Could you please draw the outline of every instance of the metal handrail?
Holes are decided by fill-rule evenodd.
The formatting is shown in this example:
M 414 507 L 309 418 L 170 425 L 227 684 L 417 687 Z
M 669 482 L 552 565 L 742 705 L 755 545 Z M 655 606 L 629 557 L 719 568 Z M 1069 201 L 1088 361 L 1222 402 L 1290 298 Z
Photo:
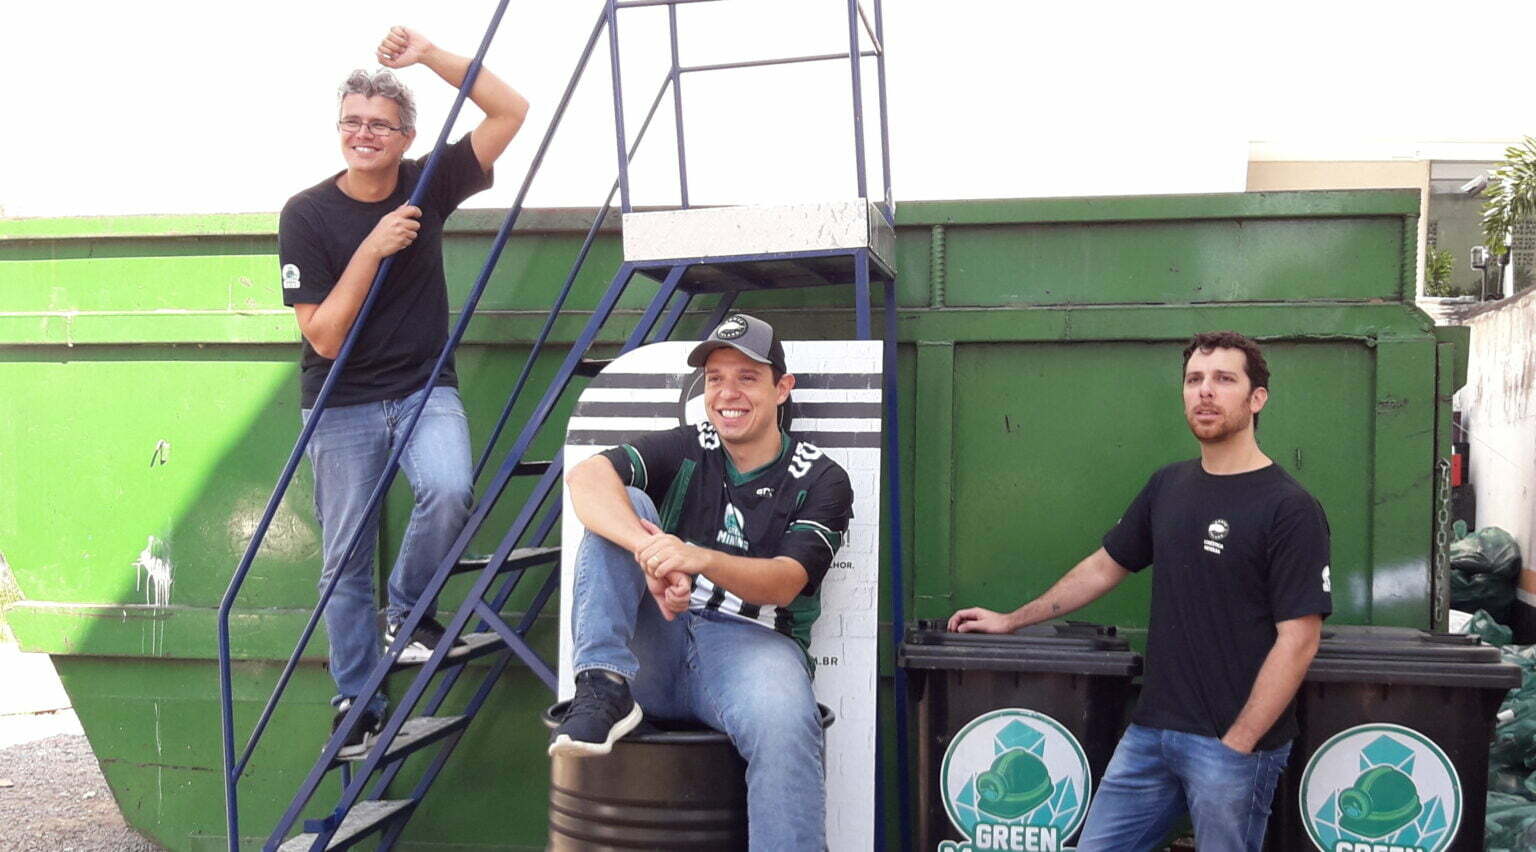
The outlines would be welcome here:
M 709 0 L 605 0 L 602 10 L 513 204 L 506 217 L 446 345 L 440 353 L 424 392 L 429 395 L 437 385 L 438 377 L 460 342 L 523 206 L 528 191 L 593 52 L 598 37 L 606 27 L 608 33 L 618 157 L 618 178 L 596 217 L 557 302 L 553 306 L 529 356 L 494 433 L 473 473 L 477 479 L 489 458 L 512 409 L 525 386 L 533 364 L 546 341 L 603 222 L 611 210 L 614 192 L 620 193 L 621 211 L 631 212 L 628 169 L 669 85 L 673 90 L 680 197 L 683 208 L 689 206 L 682 114 L 681 75 L 687 72 L 847 58 L 851 60 L 854 101 L 855 150 L 860 197 L 867 197 L 867 182 L 865 174 L 862 103 L 859 60 L 873 55 L 877 60 L 880 100 L 881 140 L 885 202 L 882 212 L 889 222 L 895 218 L 891 199 L 888 134 L 886 120 L 885 77 L 880 0 L 874 0 L 875 17 L 873 27 L 858 0 L 849 0 L 850 53 L 689 67 L 681 67 L 677 45 L 676 5 Z M 224 596 L 219 611 L 220 679 L 227 817 L 231 851 L 239 849 L 237 787 L 285 689 L 339 579 L 339 572 L 326 584 L 303 632 L 238 761 L 234 754 L 233 708 L 229 624 L 229 615 L 267 531 L 328 402 L 330 393 L 348 358 L 379 291 L 381 283 L 391 269 L 393 258 L 385 259 L 331 369 L 268 502 L 262 518 Z M 617 9 L 657 5 L 668 6 L 672 61 L 668 76 L 661 86 L 632 145 L 626 144 L 623 109 L 617 23 Z M 558 378 L 546 392 L 503 465 L 439 570 L 436 585 L 413 609 L 400 633 L 409 634 L 424 616 L 428 596 L 435 597 L 447 575 L 444 570 L 460 558 L 488 512 L 504 490 L 510 478 L 573 373 L 577 361 L 595 339 L 597 333 L 636 270 L 631 264 L 623 264 L 586 328 L 561 367 Z M 476 79 L 486 52 L 509 2 L 501 0 L 463 82 L 438 139 L 409 201 L 417 205 L 430 181 L 455 120 Z M 493 557 L 492 566 L 504 560 L 526 529 L 532 515 L 552 491 L 561 466 L 558 455 L 536 488 L 536 493 Z M 675 267 L 622 350 L 627 351 L 643 341 L 679 283 L 682 267 Z M 287 831 L 315 788 L 339 745 L 339 738 L 334 736 L 273 837 L 279 839 Z M 398 640 L 371 675 L 365 687 L 366 696 L 359 696 L 342 721 L 342 729 L 359 721 L 367 699 L 379 690 L 392 662 L 409 641 Z M 369 499 L 368 513 L 379 507 L 398 469 L 398 460 L 425 406 L 424 402 L 412 415 L 397 446 L 388 459 L 385 474 Z M 355 802 L 371 774 L 377 769 L 383 754 L 371 755 L 349 783 L 336 813 L 344 813 Z M 397 732 L 426 687 L 424 677 L 415 682 L 386 725 L 385 736 Z M 869 337 L 869 294 L 866 284 L 856 294 L 859 311 L 859 336 Z M 520 637 L 532 624 L 532 620 L 553 591 L 552 577 L 536 597 L 535 608 L 526 614 L 516 633 Z M 690 303 L 686 297 L 674 305 L 663 322 L 663 336 L 670 334 Z M 554 504 L 535 538 L 542 541 L 559 515 L 559 504 Z M 861 22 L 877 48 L 873 51 L 860 51 L 857 23 Z M 451 631 L 462 631 L 475 609 L 467 605 L 456 617 Z M 507 600 L 521 573 L 511 578 L 496 597 L 496 609 Z M 431 701 L 433 707 L 441 703 L 457 674 L 455 670 Z M 364 529 L 360 525 L 349 542 L 344 560 L 352 555 L 360 543 Z M 483 595 L 495 571 L 484 573 L 475 597 L 485 606 Z M 868 281 L 868 257 L 856 257 L 860 281 Z M 732 294 L 724 295 L 713 312 L 717 318 L 730 306 Z M 424 671 L 433 672 L 446 652 L 439 649 Z M 336 827 L 333 821 L 316 841 L 323 845 Z M 442 760 L 438 760 L 420 786 L 429 786 Z M 887 312 L 895 309 L 889 286 L 887 290 Z M 547 666 L 540 665 L 541 677 L 548 679 Z M 898 748 L 900 759 L 904 764 L 905 748 Z M 899 501 L 899 490 L 893 489 L 893 499 Z M 389 778 L 400 768 L 396 766 L 389 770 Z M 900 746 L 906 739 L 899 730 Z M 511 660 L 504 655 L 501 667 Z M 895 564 L 900 565 L 898 545 Z M 900 589 L 900 577 L 896 578 L 896 590 Z M 895 612 L 902 612 L 898 599 Z M 528 649 L 512 647 L 520 653 Z M 539 660 L 524 660 L 531 665 Z
M 279 505 L 325 409 L 329 397 L 393 263 L 394 257 L 385 258 L 359 311 L 273 491 L 262 518 L 220 604 L 219 615 L 220 690 L 227 816 L 230 850 L 239 850 L 237 786 L 302 654 L 339 579 L 339 572 L 328 582 L 238 762 L 234 758 L 233 708 L 229 622 L 230 612 Z M 604 22 L 600 17 L 575 75 L 541 144 L 486 265 L 447 344 L 439 356 L 426 389 L 428 396 L 436 384 L 441 370 L 460 341 L 519 212 L 532 179 L 537 172 L 569 99 Z M 486 53 L 508 5 L 508 0 L 500 0 L 490 23 L 409 201 L 413 206 L 420 203 L 456 119 L 477 78 Z M 385 476 L 370 498 L 368 512 L 376 508 L 396 472 L 400 453 L 425 406 L 425 400 L 408 422 L 403 438 L 388 461 Z M 355 550 L 365 526 L 360 525 L 347 549 L 348 557 Z M 352 708 L 348 717 L 360 715 L 361 706 Z

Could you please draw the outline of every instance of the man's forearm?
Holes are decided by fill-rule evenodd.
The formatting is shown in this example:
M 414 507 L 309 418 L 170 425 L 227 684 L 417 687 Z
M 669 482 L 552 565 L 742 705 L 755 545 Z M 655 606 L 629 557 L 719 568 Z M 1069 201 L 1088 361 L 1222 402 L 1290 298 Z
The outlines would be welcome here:
M 606 457 L 595 456 L 574 467 L 566 477 L 566 485 L 577 517 L 588 530 L 630 551 L 634 551 L 640 543 L 649 537 L 631 503 L 624 484 Z
M 1322 620 L 1317 615 L 1296 620 L 1295 629 L 1282 629 L 1259 671 L 1244 707 L 1221 740 L 1228 746 L 1242 752 L 1250 752 L 1270 729 L 1292 700 L 1305 676 L 1316 652 Z
M 380 264 L 380 259 L 365 241 L 354 253 L 343 273 L 327 295 L 301 325 L 301 329 L 312 347 L 323 357 L 335 359 L 354 322 Z
M 482 64 L 469 97 L 490 119 L 515 119 L 520 123 L 528 108 L 527 100 Z M 468 72 L 471 59 L 434 46 L 420 61 L 433 71 L 448 84 L 456 88 L 460 87 Z
M 707 548 L 700 548 L 707 553 L 707 568 L 700 573 L 718 586 L 724 587 L 748 604 L 786 606 L 798 596 L 808 581 L 808 574 L 800 563 L 788 557 L 759 558 L 738 556 Z
M 1066 615 L 1098 599 L 1123 580 L 1128 573 L 1122 568 L 1101 548 L 1080 562 L 1064 575 L 1043 594 L 1015 610 L 1010 616 L 1015 629 Z

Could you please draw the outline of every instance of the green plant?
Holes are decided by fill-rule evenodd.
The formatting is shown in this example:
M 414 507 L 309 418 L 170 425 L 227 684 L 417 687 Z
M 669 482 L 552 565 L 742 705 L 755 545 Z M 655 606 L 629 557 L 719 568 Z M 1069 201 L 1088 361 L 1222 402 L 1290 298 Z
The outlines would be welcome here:
M 1536 218 L 1536 139 L 1526 136 L 1521 143 L 1506 149 L 1505 160 L 1490 173 L 1484 195 L 1487 199 L 1483 209 L 1483 229 L 1484 243 L 1493 253 L 1502 254 L 1508 250 L 1506 239 L 1516 225 Z
M 1425 255 L 1425 284 L 1424 291 L 1426 296 L 1445 297 L 1461 295 L 1452 285 L 1450 280 L 1454 270 L 1454 256 L 1448 249 L 1428 248 Z

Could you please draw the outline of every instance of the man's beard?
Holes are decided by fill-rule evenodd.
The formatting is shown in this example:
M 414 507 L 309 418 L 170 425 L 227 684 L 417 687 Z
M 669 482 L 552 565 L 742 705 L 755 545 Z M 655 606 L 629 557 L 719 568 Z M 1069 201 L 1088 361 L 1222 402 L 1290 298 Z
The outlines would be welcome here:
M 1186 422 L 1195 438 L 1203 444 L 1219 444 L 1248 428 L 1252 421 L 1253 413 L 1244 405 L 1214 423 L 1203 425 L 1199 424 L 1192 413 L 1186 413 Z

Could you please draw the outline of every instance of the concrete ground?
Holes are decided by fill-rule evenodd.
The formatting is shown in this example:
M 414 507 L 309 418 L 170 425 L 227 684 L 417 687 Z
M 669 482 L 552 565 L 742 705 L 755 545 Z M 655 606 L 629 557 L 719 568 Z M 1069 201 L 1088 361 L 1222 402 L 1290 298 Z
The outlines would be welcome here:
M 0 640 L 0 773 L 0 849 L 17 852 L 154 852 L 159 849 L 126 826 L 47 654 L 25 654 L 14 644 Z

